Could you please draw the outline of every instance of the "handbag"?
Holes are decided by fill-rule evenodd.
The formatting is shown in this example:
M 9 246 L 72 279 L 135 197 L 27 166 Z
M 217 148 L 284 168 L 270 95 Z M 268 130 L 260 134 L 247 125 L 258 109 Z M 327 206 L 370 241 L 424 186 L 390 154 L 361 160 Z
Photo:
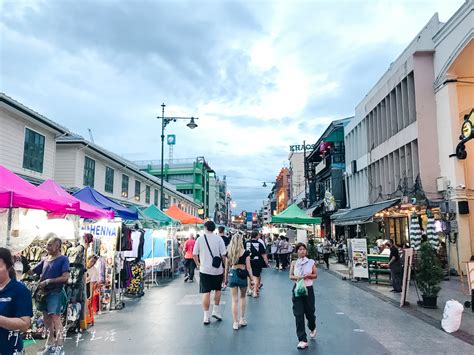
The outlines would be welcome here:
M 308 292 L 305 284 L 303 278 L 296 283 L 293 293 L 295 298 L 296 297 L 307 296 L 308 294 Z
M 41 287 L 37 287 L 37 288 L 34 293 L 34 298 L 37 303 L 42 303 L 46 301 L 47 296 L 50 292 L 51 291 L 46 291 L 45 289 Z
M 208 236 L 204 235 L 205 240 L 209 251 L 212 258 L 212 265 L 214 268 L 218 268 L 222 266 L 222 258 L 219 256 L 214 256 L 211 250 L 210 246 L 208 242 L 207 237 Z
M 246 279 L 249 275 L 248 271 L 244 269 L 235 269 L 236 275 L 241 279 Z

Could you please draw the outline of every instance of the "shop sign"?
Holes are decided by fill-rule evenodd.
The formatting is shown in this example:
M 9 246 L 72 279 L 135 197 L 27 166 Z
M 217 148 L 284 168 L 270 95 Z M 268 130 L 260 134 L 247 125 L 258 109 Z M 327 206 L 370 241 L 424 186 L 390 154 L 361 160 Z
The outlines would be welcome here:
M 89 233 L 93 235 L 95 236 L 93 237 L 116 237 L 118 236 L 119 224 L 117 223 L 95 223 L 93 224 L 87 224 L 83 225 L 82 230 L 83 233 Z
M 172 134 L 168 134 L 170 135 L 167 135 L 167 144 L 170 145 L 176 145 L 176 135 Z
M 351 258 L 353 273 L 353 277 L 368 278 L 369 274 L 368 272 L 367 253 L 367 239 L 363 238 L 356 238 L 352 239 L 349 239 L 351 243 Z
M 306 150 L 307 151 L 311 151 L 315 149 L 315 144 L 308 144 L 304 145 L 291 145 L 290 148 L 290 152 L 297 152 Z

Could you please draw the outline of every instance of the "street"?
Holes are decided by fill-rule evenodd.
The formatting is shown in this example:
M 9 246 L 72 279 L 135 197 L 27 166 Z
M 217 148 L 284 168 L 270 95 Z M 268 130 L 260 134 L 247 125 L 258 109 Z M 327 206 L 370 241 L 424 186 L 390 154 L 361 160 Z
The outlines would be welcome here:
M 148 290 L 145 298 L 134 300 L 126 300 L 126 307 L 122 310 L 98 316 L 96 325 L 81 337 L 74 336 L 66 341 L 66 354 L 280 354 L 297 354 L 294 319 L 292 314 L 290 293 L 291 285 L 286 273 L 272 269 L 264 271 L 264 288 L 259 299 L 248 298 L 248 326 L 237 331 L 232 330 L 230 302 L 230 291 L 223 292 L 222 305 L 224 320 L 220 322 L 212 321 L 210 326 L 203 326 L 198 283 L 184 283 L 182 274 L 167 284 Z M 472 346 L 422 321 L 328 273 L 320 268 L 318 280 L 315 284 L 318 334 L 316 341 L 311 341 L 307 352 L 322 354 L 463 354 L 472 353 Z

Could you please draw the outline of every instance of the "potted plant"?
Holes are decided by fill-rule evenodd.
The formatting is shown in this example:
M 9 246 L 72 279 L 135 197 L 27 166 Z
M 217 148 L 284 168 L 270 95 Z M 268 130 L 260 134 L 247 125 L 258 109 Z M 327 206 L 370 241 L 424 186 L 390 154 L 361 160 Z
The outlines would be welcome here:
M 441 288 L 439 285 L 443 279 L 443 271 L 435 251 L 432 247 L 429 242 L 424 242 L 421 246 L 418 255 L 416 278 L 418 286 L 422 294 L 423 302 L 422 306 L 426 308 L 437 308 L 437 296 Z

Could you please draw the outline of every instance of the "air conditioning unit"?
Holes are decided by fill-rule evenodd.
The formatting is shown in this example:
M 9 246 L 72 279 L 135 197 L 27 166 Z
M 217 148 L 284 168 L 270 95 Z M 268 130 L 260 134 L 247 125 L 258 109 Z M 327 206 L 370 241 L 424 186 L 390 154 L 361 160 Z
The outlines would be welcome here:
M 352 160 L 351 163 L 351 173 L 354 174 L 357 172 L 357 162 L 356 160 Z
M 438 177 L 436 180 L 437 187 L 437 191 L 439 192 L 443 192 L 447 190 L 448 186 L 447 182 L 447 178 L 445 177 Z

